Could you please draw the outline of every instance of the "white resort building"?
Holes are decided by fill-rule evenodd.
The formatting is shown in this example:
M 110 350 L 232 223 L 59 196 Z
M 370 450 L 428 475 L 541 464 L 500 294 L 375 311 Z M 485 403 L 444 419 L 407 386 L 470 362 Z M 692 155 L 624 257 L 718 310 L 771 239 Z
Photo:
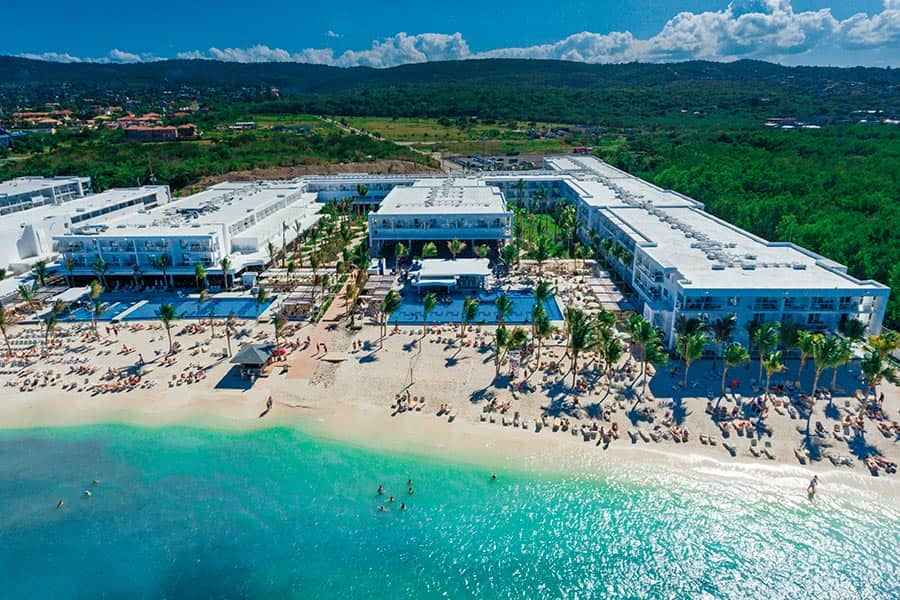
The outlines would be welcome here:
M 204 264 L 210 274 L 222 274 L 220 263 L 223 258 L 229 257 L 229 275 L 252 267 L 261 267 L 269 262 L 268 243 L 272 242 L 277 249 L 291 241 L 318 221 L 321 204 L 316 202 L 314 194 L 306 193 L 302 182 L 257 182 L 253 183 L 223 183 L 154 209 L 105 220 L 101 223 L 90 223 L 55 238 L 60 252 L 72 258 L 75 263 L 74 275 L 94 276 L 98 262 L 104 265 L 106 276 L 165 275 L 193 281 L 195 264 Z
M 384 198 L 377 209 L 368 216 L 370 248 L 373 254 L 380 253 L 383 245 L 403 242 L 410 247 L 427 242 L 447 241 L 457 239 L 467 242 L 472 247 L 479 243 L 500 244 L 511 238 L 512 213 L 507 209 L 505 197 L 498 187 L 489 184 L 482 178 L 430 178 L 417 180 L 410 186 L 395 186 Z
M 111 189 L 101 193 L 62 201 L 58 200 L 0 216 L 0 265 L 15 273 L 27 270 L 35 263 L 41 260 L 50 261 L 56 258 L 57 252 L 54 243 L 54 238 L 90 224 L 106 223 L 112 218 L 121 217 L 167 203 L 170 199 L 169 186 L 146 186 L 138 188 Z
M 0 183 L 0 215 L 4 215 L 46 205 L 62 204 L 71 200 L 85 196 L 91 192 L 91 181 L 89 177 L 20 177 Z
M 159 273 L 159 256 L 168 256 L 169 274 L 193 275 L 193 265 L 200 262 L 214 274 L 222 257 L 229 256 L 234 273 L 268 263 L 267 243 L 280 247 L 284 230 L 288 244 L 295 236 L 295 221 L 303 230 L 316 223 L 323 203 L 349 199 L 359 209 L 368 209 L 370 253 L 390 255 L 390 247 L 401 241 L 415 251 L 426 242 L 435 242 L 444 250 L 447 240 L 458 239 L 467 243 L 469 257 L 476 244 L 502 245 L 511 238 L 513 215 L 510 204 L 549 208 L 564 200 L 577 208 L 580 237 L 594 249 L 603 249 L 612 268 L 634 295 L 634 305 L 662 331 L 671 345 L 678 317 L 714 320 L 731 314 L 737 317 L 736 339 L 745 342 L 750 322 L 791 321 L 807 329 L 835 330 L 845 319 L 860 319 L 872 334 L 880 331 L 890 290 L 879 282 L 858 280 L 848 274 L 845 267 L 793 244 L 763 240 L 705 212 L 702 204 L 678 193 L 657 187 L 588 155 L 548 157 L 542 170 L 525 172 L 482 172 L 453 177 L 429 174 L 309 176 L 289 182 L 226 183 L 151 210 L 92 220 L 55 237 L 59 251 L 75 258 L 78 272 L 89 276 L 99 256 L 108 266 L 107 274 Z M 432 274 L 434 280 L 450 279 L 439 269 Z

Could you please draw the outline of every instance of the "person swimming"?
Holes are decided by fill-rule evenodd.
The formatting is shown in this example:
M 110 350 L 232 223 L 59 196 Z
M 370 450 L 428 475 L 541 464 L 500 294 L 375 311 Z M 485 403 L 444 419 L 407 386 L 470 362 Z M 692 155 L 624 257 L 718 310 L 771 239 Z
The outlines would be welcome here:
M 496 481 L 497 479 L 497 475 L 492 473 L 491 477 L 491 481 Z
M 58 502 L 58 504 L 56 506 L 57 509 L 61 509 L 64 505 L 64 500 L 60 499 Z
M 387 512 L 388 509 L 383 505 L 380 505 L 378 509 L 379 512 Z
M 379 484 L 377 491 L 378 496 L 379 495 L 383 495 L 384 491 L 384 487 L 383 484 Z
M 400 508 L 401 511 L 405 511 L 406 510 L 406 506 L 405 503 L 401 503 Z
M 388 500 L 389 504 L 390 503 L 394 502 L 395 498 L 394 496 L 390 496 Z
M 409 495 L 413 495 L 414 494 L 414 490 L 412 486 L 411 485 L 408 489 L 408 493 Z

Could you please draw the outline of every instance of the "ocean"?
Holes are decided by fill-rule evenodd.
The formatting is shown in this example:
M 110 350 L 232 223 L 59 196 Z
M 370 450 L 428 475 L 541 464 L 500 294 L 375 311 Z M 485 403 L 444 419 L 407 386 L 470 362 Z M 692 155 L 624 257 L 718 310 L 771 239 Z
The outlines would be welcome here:
M 0 432 L 0 598 L 24 598 L 791 598 L 887 599 L 900 597 L 900 512 L 888 500 L 870 493 L 830 493 L 826 476 L 816 502 L 808 501 L 798 478 L 796 493 L 770 487 L 764 476 L 719 481 L 712 475 L 697 477 L 645 467 L 578 477 L 501 471 L 494 482 L 488 469 L 429 458 L 381 453 L 323 440 L 295 428 L 277 428 L 248 432 L 110 425 Z

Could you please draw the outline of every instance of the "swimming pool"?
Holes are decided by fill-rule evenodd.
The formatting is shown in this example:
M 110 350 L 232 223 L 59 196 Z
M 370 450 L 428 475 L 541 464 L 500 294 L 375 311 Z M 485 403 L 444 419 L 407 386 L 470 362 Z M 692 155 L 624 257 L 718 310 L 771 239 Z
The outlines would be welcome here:
M 401 324 L 448 324 L 461 322 L 463 305 L 466 295 L 454 294 L 444 299 L 430 312 L 426 322 L 424 315 L 422 297 L 411 291 L 407 291 L 402 298 L 401 306 L 391 316 L 388 323 Z M 531 291 L 513 291 L 505 293 L 512 302 L 512 310 L 504 321 L 510 324 L 531 323 L 531 315 L 535 300 Z M 495 303 L 499 293 L 480 292 L 474 296 L 480 301 L 476 318 L 472 323 L 479 324 L 493 324 L 497 322 L 497 313 Z M 550 320 L 562 320 L 563 316 L 554 297 L 550 297 L 544 305 Z
M 110 321 L 118 318 L 125 321 L 154 320 L 158 318 L 159 310 L 163 304 L 172 304 L 179 319 L 211 318 L 209 317 L 224 318 L 232 314 L 237 318 L 252 319 L 263 313 L 273 303 L 274 297 L 258 305 L 254 298 L 213 298 L 201 304 L 194 298 L 188 298 L 171 294 L 154 294 L 153 299 L 140 298 L 133 296 L 107 300 L 103 312 L 98 316 L 98 321 Z M 71 311 L 59 320 L 63 321 L 76 322 L 91 321 L 91 311 L 89 307 L 81 307 Z M 136 308 L 132 308 L 143 300 L 148 300 Z

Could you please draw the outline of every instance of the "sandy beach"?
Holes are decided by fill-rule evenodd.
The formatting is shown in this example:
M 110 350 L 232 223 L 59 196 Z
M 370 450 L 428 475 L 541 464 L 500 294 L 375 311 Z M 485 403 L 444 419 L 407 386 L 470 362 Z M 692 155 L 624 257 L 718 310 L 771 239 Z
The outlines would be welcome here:
M 733 431 L 726 439 L 706 410 L 709 394 L 717 395 L 719 376 L 708 360 L 692 366 L 690 381 L 697 383 L 682 395 L 660 393 L 676 388 L 677 371 L 672 364 L 649 384 L 656 399 L 639 404 L 652 406 L 662 418 L 672 417 L 691 433 L 688 441 L 631 439 L 627 431 L 652 431 L 647 423 L 631 423 L 631 401 L 617 400 L 605 383 L 574 396 L 568 386 L 557 383 L 513 395 L 503 378 L 495 381 L 495 366 L 490 348 L 473 347 L 477 332 L 470 332 L 466 346 L 455 338 L 458 328 L 434 328 L 425 338 L 413 328 L 402 328 L 379 343 L 379 327 L 369 324 L 354 336 L 328 319 L 315 326 L 294 326 L 288 339 L 295 348 L 270 374 L 252 384 L 239 376 L 224 353 L 226 343 L 220 327 L 213 339 L 208 328 L 188 321 L 177 322 L 172 333 L 182 350 L 168 358 L 166 334 L 156 324 L 118 325 L 118 336 L 101 331 L 101 342 L 85 342 L 86 325 L 62 324 L 54 351 L 30 369 L 37 384 L 22 392 L 23 377 L 0 372 L 0 425 L 4 428 L 58 427 L 94 423 L 118 422 L 150 426 L 183 425 L 240 429 L 281 426 L 298 426 L 316 435 L 368 448 L 477 464 L 496 470 L 511 469 L 570 474 L 614 470 L 625 473 L 639 468 L 694 477 L 766 478 L 774 485 L 803 489 L 813 474 L 848 491 L 855 489 L 896 497 L 898 488 L 895 475 L 872 476 L 855 456 L 852 467 L 836 467 L 826 457 L 828 453 L 850 456 L 860 449 L 827 435 L 814 440 L 821 456 L 800 466 L 793 450 L 802 444 L 806 420 L 771 411 L 764 421 L 773 433 L 758 440 L 756 447 L 769 449 L 773 459 L 751 454 L 752 442 Z M 132 370 L 141 354 L 148 365 L 138 385 L 127 391 L 98 393 L 96 385 L 109 385 L 103 377 Z M 868 422 L 863 442 L 891 462 L 900 459 L 895 439 L 889 439 Z M 239 324 L 246 334 L 232 342 L 233 351 L 249 340 L 271 339 L 272 325 L 248 321 Z M 823 421 L 832 432 L 835 408 L 852 402 L 846 395 L 835 395 L 834 407 L 819 401 L 809 422 Z M 614 422 L 619 434 L 606 445 L 599 434 L 591 438 L 571 430 L 597 423 L 609 433 Z M 400 393 L 425 399 L 420 410 L 397 411 L 396 398 Z M 897 388 L 883 386 L 886 413 L 896 417 L 900 399 Z M 498 405 L 511 404 L 508 413 L 484 412 L 491 396 Z M 756 364 L 738 370 L 733 376 L 749 381 L 755 373 Z M 562 356 L 563 348 L 550 345 L 545 360 Z M 838 380 L 849 387 L 855 376 L 851 369 Z M 715 447 L 699 442 L 700 433 L 717 439 Z M 569 427 L 554 430 L 553 419 L 569 419 Z M 549 415 L 549 426 L 536 430 L 542 415 Z M 617 384 L 628 395 L 635 382 Z M 35 374 L 49 371 L 60 375 L 42 379 Z M 725 442 L 734 446 L 735 457 L 724 448 Z M 451 414 L 436 415 L 443 404 Z M 76 373 L 85 368 L 95 369 L 88 375 Z M 271 397 L 274 405 L 267 412 L 266 401 Z M 721 404 L 735 406 L 730 397 Z

